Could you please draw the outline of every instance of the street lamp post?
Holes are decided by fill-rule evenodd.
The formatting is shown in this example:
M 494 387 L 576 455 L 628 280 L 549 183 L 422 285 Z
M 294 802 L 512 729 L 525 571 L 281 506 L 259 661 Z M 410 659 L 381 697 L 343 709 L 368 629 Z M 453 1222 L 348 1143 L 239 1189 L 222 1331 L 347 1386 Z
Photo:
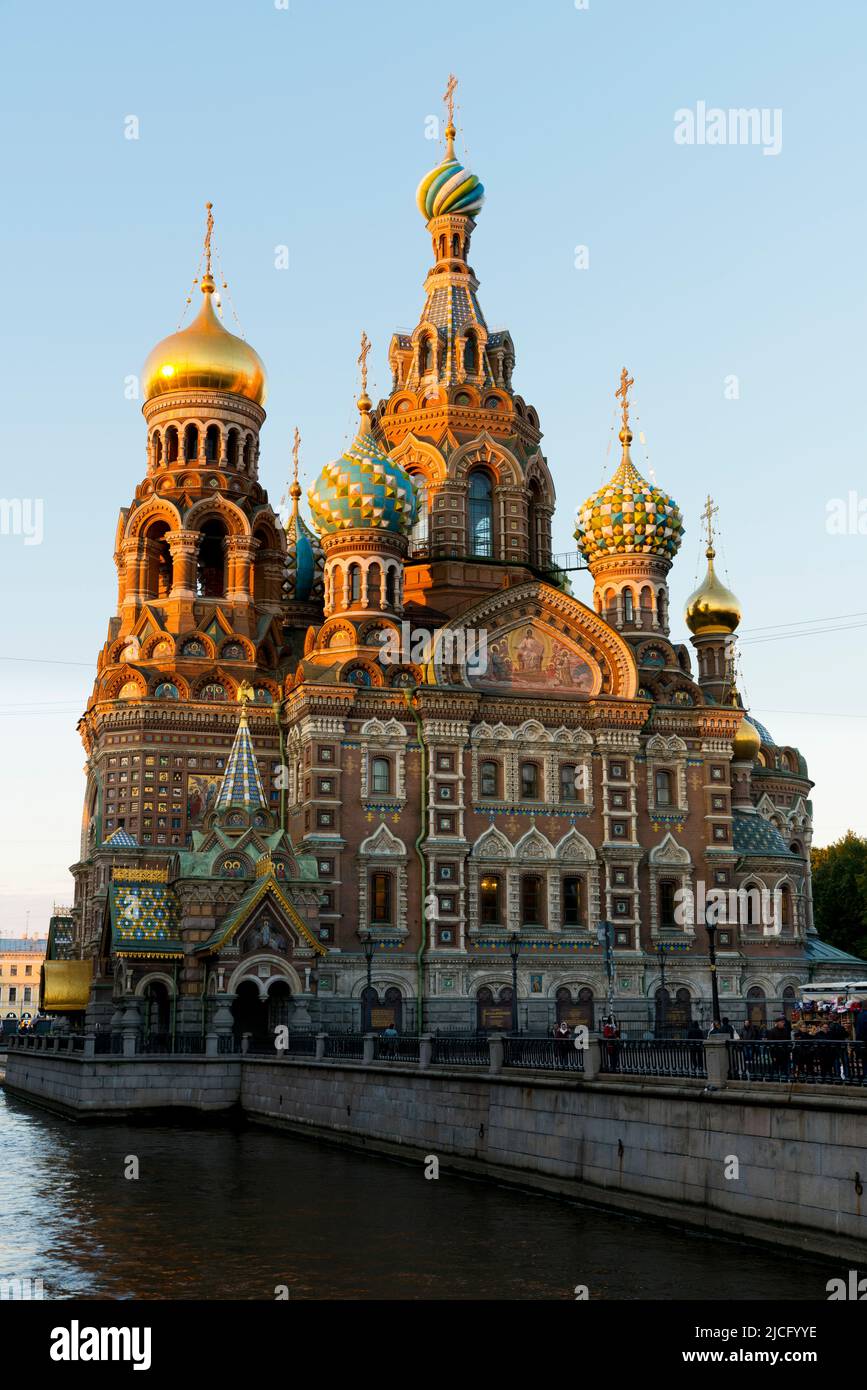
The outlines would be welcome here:
M 510 940 L 509 948 L 512 964 L 512 1031 L 516 1036 L 519 1031 L 518 998 L 518 980 L 517 973 L 521 942 L 516 933 Z
M 666 952 L 661 942 L 658 946 L 658 958 L 660 973 L 660 992 L 659 1031 L 660 1035 L 664 1040 L 667 1024 L 667 998 L 665 986 L 665 964 Z
M 705 926 L 708 937 L 708 946 L 709 966 L 711 977 L 712 1007 L 713 1018 L 712 1023 L 720 1021 L 720 1010 L 716 964 L 716 946 L 715 941 L 717 926 L 717 908 L 715 904 L 708 903 L 705 910 Z
M 600 920 L 597 925 L 597 940 L 604 953 L 604 957 L 607 980 L 607 1008 L 608 1016 L 611 1017 L 613 1010 L 613 961 L 611 945 L 611 923 L 606 920 Z
M 368 932 L 363 941 L 363 950 L 366 962 L 366 972 L 367 980 L 365 994 L 365 1008 L 363 1013 L 368 1016 L 362 1018 L 362 1031 L 366 1031 L 370 1028 L 372 980 L 372 962 L 376 947 L 376 939 Z

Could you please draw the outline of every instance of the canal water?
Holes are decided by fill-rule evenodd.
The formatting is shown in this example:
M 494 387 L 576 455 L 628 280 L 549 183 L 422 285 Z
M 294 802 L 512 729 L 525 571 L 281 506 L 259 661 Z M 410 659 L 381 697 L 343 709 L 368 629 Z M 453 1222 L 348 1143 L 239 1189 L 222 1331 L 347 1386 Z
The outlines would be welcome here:
M 451 1175 L 444 1161 L 438 1181 L 424 1178 L 422 1163 L 403 1163 L 268 1131 L 74 1124 L 0 1093 L 0 1278 L 43 1280 L 44 1298 L 155 1299 L 274 1299 L 277 1286 L 286 1286 L 289 1298 L 324 1300 L 573 1300 L 576 1286 L 586 1284 L 591 1300 L 767 1299 L 824 1300 L 826 1281 L 846 1271 L 752 1245 L 684 1233 L 673 1227 L 591 1210 L 574 1203 Z M 136 1159 L 138 1178 L 125 1177 Z

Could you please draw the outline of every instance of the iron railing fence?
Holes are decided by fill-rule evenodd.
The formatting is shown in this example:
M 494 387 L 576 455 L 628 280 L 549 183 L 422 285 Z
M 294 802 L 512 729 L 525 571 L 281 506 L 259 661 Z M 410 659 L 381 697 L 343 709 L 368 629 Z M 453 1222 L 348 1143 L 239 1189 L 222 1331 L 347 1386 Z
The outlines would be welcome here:
M 435 1065 L 474 1066 L 486 1067 L 490 1065 L 490 1052 L 487 1036 L 478 1034 L 450 1034 L 435 1036 L 432 1041 L 431 1062 Z
M 503 1068 L 554 1071 L 584 1072 L 584 1050 L 575 1047 L 572 1039 L 561 1039 L 508 1036 L 503 1039 Z
M 137 1040 L 137 1053 L 147 1055 L 200 1055 L 206 1052 L 205 1036 L 201 1034 L 192 1034 L 155 1032 Z
M 328 1035 L 325 1041 L 325 1058 L 334 1057 L 360 1061 L 363 1057 L 363 1034 L 352 1034 Z
M 696 1040 L 651 1039 L 645 1040 L 612 1039 L 601 1042 L 601 1068 L 603 1072 L 636 1075 L 677 1077 L 707 1077 L 707 1072 L 703 1041 Z
M 381 1035 L 375 1038 L 373 1055 L 376 1060 L 418 1063 L 420 1059 L 420 1039 L 416 1036 L 410 1035 L 393 1037 Z
M 730 1079 L 742 1081 L 777 1082 L 808 1084 L 864 1086 L 867 1082 L 867 1044 L 845 1040 L 811 1039 L 784 1041 L 730 1041 L 727 1045 Z

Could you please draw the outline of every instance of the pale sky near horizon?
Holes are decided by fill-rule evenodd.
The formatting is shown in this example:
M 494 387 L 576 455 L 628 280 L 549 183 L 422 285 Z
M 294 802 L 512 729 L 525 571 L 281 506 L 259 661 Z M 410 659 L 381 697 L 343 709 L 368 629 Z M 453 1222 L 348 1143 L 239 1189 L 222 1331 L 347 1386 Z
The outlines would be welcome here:
M 124 387 L 156 341 L 176 328 L 200 254 L 205 200 L 214 200 L 217 242 L 239 320 L 270 373 L 261 476 L 275 504 L 286 490 L 293 426 L 300 425 L 305 483 L 342 449 L 354 429 L 358 335 L 370 334 L 373 398 L 389 389 L 386 350 L 392 329 L 416 323 L 431 247 L 413 197 L 418 178 L 439 160 L 439 146 L 425 137 L 451 70 L 460 77 L 458 154 L 487 187 L 471 256 L 488 325 L 510 327 L 517 349 L 514 387 L 538 410 L 558 497 L 554 550 L 572 550 L 575 509 L 617 463 L 612 397 L 624 363 L 635 378 L 637 425 L 647 439 L 633 457 L 679 500 L 688 533 L 671 575 L 673 637 L 687 639 L 679 614 L 702 566 L 699 513 L 708 490 L 719 505 L 721 569 L 745 607 L 741 649 L 745 697 L 779 742 L 800 746 L 814 780 L 816 844 L 866 826 L 865 534 L 858 534 L 857 509 L 866 493 L 862 420 L 865 301 L 864 79 L 865 8 L 855 3 L 593 0 L 582 10 L 571 0 L 476 0 L 449 13 L 390 0 L 288 0 L 200 0 L 37 6 L 19 2 L 0 6 L 3 224 L 3 499 L 40 500 L 44 513 L 42 544 L 0 533 L 2 793 L 0 808 L 0 935 L 44 932 L 52 901 L 70 901 L 79 839 L 84 756 L 76 731 L 116 596 L 113 544 L 117 515 L 145 471 L 145 423 Z M 780 112 L 781 147 L 676 143 L 677 112 L 700 107 Z M 856 523 L 843 535 L 828 530 L 828 505 L 853 494 Z M 590 602 L 590 576 L 578 574 L 574 593 Z M 289 247 L 289 270 L 275 269 L 275 247 Z

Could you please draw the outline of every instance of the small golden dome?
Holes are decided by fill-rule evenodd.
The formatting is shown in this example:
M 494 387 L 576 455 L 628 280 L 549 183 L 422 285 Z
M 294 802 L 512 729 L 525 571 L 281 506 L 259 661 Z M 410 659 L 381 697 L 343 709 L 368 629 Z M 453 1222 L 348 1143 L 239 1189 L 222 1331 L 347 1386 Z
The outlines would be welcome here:
M 262 406 L 266 396 L 266 381 L 264 365 L 255 350 L 242 339 L 229 332 L 222 324 L 213 307 L 214 279 L 209 273 L 202 277 L 203 302 L 199 315 L 190 326 L 163 339 L 150 353 L 143 369 L 142 380 L 145 401 L 166 393 L 188 390 L 212 390 L 242 396 Z
M 736 596 L 722 584 L 716 575 L 713 563 L 716 553 L 710 544 L 706 552 L 708 564 L 706 577 L 688 600 L 685 611 L 686 624 L 694 635 L 731 634 L 737 629 L 742 617 L 741 606 Z
M 733 760 L 754 762 L 761 748 L 761 737 L 758 731 L 745 715 L 742 720 L 733 740 Z

